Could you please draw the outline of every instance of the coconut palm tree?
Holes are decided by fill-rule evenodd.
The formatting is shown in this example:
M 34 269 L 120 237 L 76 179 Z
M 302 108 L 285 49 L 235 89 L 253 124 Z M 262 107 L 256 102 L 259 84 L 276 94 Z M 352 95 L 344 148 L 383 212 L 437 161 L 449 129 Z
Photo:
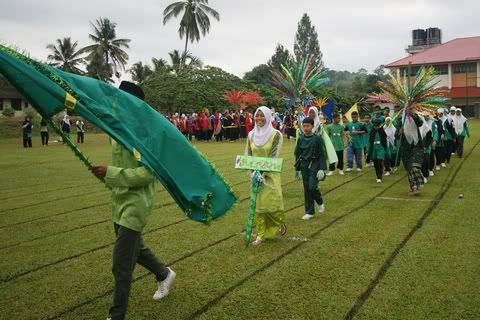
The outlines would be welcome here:
M 203 63 L 199 57 L 194 56 L 188 52 L 181 54 L 180 54 L 179 50 L 175 50 L 169 53 L 169 54 L 171 62 L 171 69 L 176 73 L 177 73 L 184 67 L 202 68 Z
M 135 63 L 134 63 L 130 69 L 128 70 L 132 76 L 132 80 L 138 83 L 142 83 L 144 81 L 152 74 L 152 70 L 150 68 L 147 64 L 145 65 L 140 61 Z
M 154 58 L 152 58 L 153 71 L 156 72 L 160 70 L 164 70 L 169 71 L 170 67 L 165 59 L 159 58 L 160 59 Z
M 127 53 L 122 49 L 128 49 L 129 45 L 130 39 L 117 39 L 116 34 L 116 24 L 107 18 L 98 18 L 95 23 L 90 23 L 93 29 L 93 33 L 89 34 L 89 38 L 95 43 L 84 48 L 80 51 L 88 53 L 87 60 L 92 61 L 95 55 L 99 55 L 103 57 L 105 66 L 111 66 L 117 77 L 119 77 L 119 69 L 125 70 L 125 66 L 128 61 L 129 57 Z
M 79 74 L 83 74 L 83 71 L 78 67 L 83 64 L 84 64 L 84 60 L 81 56 L 80 50 L 77 50 L 78 42 L 76 41 L 72 43 L 70 36 L 65 38 L 56 40 L 56 44 L 48 44 L 46 48 L 51 50 L 52 54 L 49 54 L 47 58 L 52 66 L 54 66 L 62 70 L 67 72 Z
M 209 15 L 218 21 L 220 20 L 220 16 L 217 11 L 208 6 L 208 0 L 186 0 L 184 1 L 178 1 L 171 4 L 166 7 L 163 13 L 163 24 L 165 25 L 172 17 L 176 17 L 183 12 L 182 18 L 180 22 L 179 34 L 181 40 L 185 35 L 185 45 L 184 54 L 187 54 L 188 41 L 192 42 L 196 39 L 197 43 L 200 39 L 200 33 L 204 36 L 209 32 L 210 26 L 210 20 Z

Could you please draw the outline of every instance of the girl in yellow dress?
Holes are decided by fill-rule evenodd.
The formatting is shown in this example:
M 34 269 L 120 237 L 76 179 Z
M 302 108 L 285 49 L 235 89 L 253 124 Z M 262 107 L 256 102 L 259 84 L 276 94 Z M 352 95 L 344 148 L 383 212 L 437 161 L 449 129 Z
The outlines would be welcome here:
M 280 173 L 274 172 L 266 172 L 262 174 L 263 179 L 261 188 L 257 196 L 255 223 L 257 235 L 256 240 L 252 243 L 255 245 L 261 244 L 265 239 L 272 238 L 279 234 L 283 236 L 286 232 L 284 209 L 281 185 L 281 177 Z M 264 106 L 257 109 L 254 115 L 255 126 L 248 136 L 246 150 L 246 155 L 257 157 L 278 157 L 283 138 L 281 132 L 273 128 L 272 123 L 272 114 L 271 110 Z

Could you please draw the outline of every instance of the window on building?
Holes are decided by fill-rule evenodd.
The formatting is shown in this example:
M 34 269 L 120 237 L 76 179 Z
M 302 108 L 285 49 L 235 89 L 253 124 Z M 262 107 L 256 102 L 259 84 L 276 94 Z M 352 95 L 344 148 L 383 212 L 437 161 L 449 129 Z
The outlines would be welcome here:
M 16 111 L 21 111 L 22 109 L 22 100 L 20 99 L 12 99 L 11 102 L 12 108 Z
M 448 73 L 448 65 L 446 64 L 442 64 L 444 65 L 434 65 L 434 68 L 437 73 L 437 74 L 442 75 L 447 75 Z
M 473 63 L 469 63 L 455 64 L 452 66 L 453 70 L 453 73 L 476 73 L 476 69 L 477 67 L 475 62 Z

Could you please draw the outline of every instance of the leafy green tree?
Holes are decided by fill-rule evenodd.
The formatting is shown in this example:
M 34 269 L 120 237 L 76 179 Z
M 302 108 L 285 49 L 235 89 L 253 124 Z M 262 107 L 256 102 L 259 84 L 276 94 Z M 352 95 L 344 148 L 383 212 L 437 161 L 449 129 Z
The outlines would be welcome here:
M 182 69 L 177 73 L 168 73 L 161 71 L 155 72 L 146 80 L 141 84 L 145 92 L 147 102 L 162 112 L 169 111 L 194 112 L 199 110 L 204 107 L 208 107 L 212 110 L 222 110 L 230 106 L 224 99 L 224 92 L 230 90 L 257 90 L 256 86 L 252 83 L 241 79 L 219 68 L 208 66 L 201 69 Z
M 47 58 L 50 64 L 62 70 L 67 72 L 79 74 L 83 74 L 83 71 L 79 67 L 84 64 L 84 60 L 81 54 L 82 54 L 80 50 L 77 50 L 78 42 L 76 41 L 72 43 L 70 36 L 65 38 L 56 40 L 56 44 L 49 44 L 45 47 L 51 51 Z
M 272 68 L 276 69 L 280 69 L 280 67 L 283 63 L 284 66 L 289 65 L 293 62 L 294 58 L 293 57 L 288 50 L 283 45 L 279 44 L 277 44 L 277 46 L 275 50 L 275 52 L 268 62 L 268 65 Z
M 187 55 L 188 40 L 192 43 L 200 40 L 200 33 L 204 36 L 210 31 L 210 20 L 209 15 L 218 21 L 221 19 L 219 13 L 208 5 L 208 0 L 186 0 L 184 1 L 178 1 L 171 4 L 166 7 L 163 13 L 163 22 L 164 26 L 173 16 L 175 18 L 183 12 L 183 15 L 180 22 L 179 35 L 181 40 L 185 35 L 185 44 L 184 55 Z
M 113 73 L 113 69 L 111 64 L 106 65 L 103 55 L 97 53 L 91 55 L 88 59 L 88 63 L 86 68 L 87 70 L 87 75 L 93 78 L 110 83 L 114 83 L 112 77 Z
M 271 80 L 271 71 L 270 67 L 266 64 L 261 64 L 257 66 L 256 66 L 250 71 L 246 72 L 243 78 L 245 80 L 251 81 L 257 84 L 269 85 L 269 84 Z
M 88 53 L 87 59 L 91 64 L 94 59 L 95 63 L 89 68 L 91 69 L 99 66 L 99 56 L 103 57 L 103 62 L 102 66 L 105 70 L 96 71 L 95 73 L 102 73 L 106 70 L 111 68 L 117 77 L 120 77 L 119 69 L 125 70 L 125 66 L 128 62 L 129 56 L 124 50 L 129 48 L 130 39 L 118 39 L 116 35 L 116 24 L 107 18 L 98 18 L 95 23 L 90 23 L 94 33 L 89 34 L 89 38 L 95 43 L 85 47 L 80 51 L 83 52 Z
M 315 29 L 315 26 L 313 26 L 309 17 L 305 12 L 298 24 L 297 32 L 295 36 L 294 49 L 294 54 L 297 61 L 301 61 L 308 55 L 312 55 L 315 57 L 317 65 L 323 65 L 322 59 L 323 55 L 320 49 L 318 38 L 318 35 Z

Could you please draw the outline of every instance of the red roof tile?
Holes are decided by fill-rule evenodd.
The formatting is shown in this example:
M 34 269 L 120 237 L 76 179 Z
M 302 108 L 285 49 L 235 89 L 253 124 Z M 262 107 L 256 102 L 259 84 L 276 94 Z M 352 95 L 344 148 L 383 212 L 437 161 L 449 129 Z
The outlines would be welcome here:
M 387 68 L 405 66 L 409 64 L 416 65 L 432 64 L 452 62 L 479 61 L 480 59 L 480 36 L 475 37 L 457 38 L 440 45 L 401 59 L 386 65 Z

